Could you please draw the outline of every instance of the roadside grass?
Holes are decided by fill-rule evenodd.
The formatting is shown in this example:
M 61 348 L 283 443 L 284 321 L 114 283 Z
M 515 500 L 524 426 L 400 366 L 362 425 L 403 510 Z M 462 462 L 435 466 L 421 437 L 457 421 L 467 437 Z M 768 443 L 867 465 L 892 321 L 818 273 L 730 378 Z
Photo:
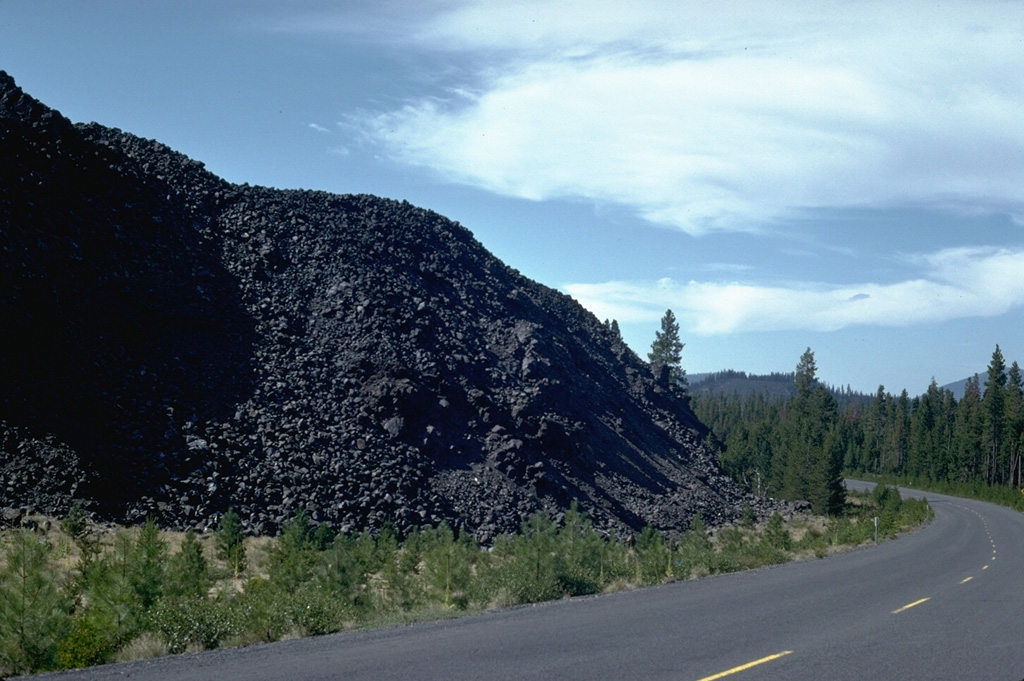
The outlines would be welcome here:
M 244 538 L 245 569 L 236 576 L 219 550 L 217 533 L 157 532 L 155 526 L 128 528 L 34 517 L 40 530 L 8 529 L 0 533 L 0 676 L 129 660 L 359 629 L 442 619 L 547 600 L 624 590 L 830 555 L 874 542 L 874 517 L 879 517 L 879 541 L 929 522 L 933 514 L 925 501 L 901 499 L 895 488 L 879 485 L 872 493 L 850 493 L 845 514 L 832 518 L 803 515 L 785 519 L 779 513 L 757 524 L 749 517 L 742 523 L 709 531 L 698 516 L 684 535 L 670 537 L 650 528 L 627 540 L 598 533 L 585 515 L 572 508 L 558 526 L 544 514 L 532 517 L 515 536 L 501 536 L 489 548 L 444 525 L 419 531 L 399 541 L 393 532 L 332 536 L 299 515 L 276 537 Z

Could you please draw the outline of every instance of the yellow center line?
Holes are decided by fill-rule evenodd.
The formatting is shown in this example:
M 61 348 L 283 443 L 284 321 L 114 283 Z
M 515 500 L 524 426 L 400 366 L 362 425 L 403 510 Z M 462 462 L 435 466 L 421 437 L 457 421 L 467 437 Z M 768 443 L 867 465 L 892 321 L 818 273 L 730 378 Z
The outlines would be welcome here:
M 967 577 L 960 582 L 960 584 L 964 584 L 974 579 L 972 578 L 974 577 L 970 576 L 968 577 Z
M 714 681 L 751 668 L 777 659 L 783 657 L 792 653 L 794 651 L 782 651 L 782 652 L 765 657 L 727 670 L 716 674 L 698 679 L 698 681 Z
M 908 604 L 897 609 L 891 612 L 893 614 L 898 614 L 907 610 L 930 600 L 930 598 L 923 598 Z
M 982 567 L 982 570 L 987 570 L 989 566 L 987 565 L 986 565 Z

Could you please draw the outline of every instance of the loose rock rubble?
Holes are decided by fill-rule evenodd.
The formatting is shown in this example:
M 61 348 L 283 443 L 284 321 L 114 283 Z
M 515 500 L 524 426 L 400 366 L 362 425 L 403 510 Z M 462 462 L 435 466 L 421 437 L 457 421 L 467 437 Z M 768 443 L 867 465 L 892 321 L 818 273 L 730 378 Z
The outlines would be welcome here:
M 706 429 L 693 415 L 685 397 L 673 391 L 608 328 L 569 297 L 521 276 L 488 253 L 463 226 L 407 203 L 372 197 L 230 185 L 164 145 L 96 124 L 76 125 L 25 94 L 0 71 L 0 334 L 5 339 L 0 352 L 0 506 L 61 514 L 75 499 L 100 517 L 134 522 L 152 514 L 163 526 L 210 528 L 230 505 L 238 511 L 250 532 L 272 533 L 299 509 L 339 530 L 377 529 L 389 523 L 399 531 L 446 521 L 487 541 L 542 509 L 558 517 L 575 499 L 600 528 L 627 534 L 649 524 L 669 532 L 684 531 L 697 512 L 711 526 L 736 519 L 745 503 L 768 511 L 722 474 Z

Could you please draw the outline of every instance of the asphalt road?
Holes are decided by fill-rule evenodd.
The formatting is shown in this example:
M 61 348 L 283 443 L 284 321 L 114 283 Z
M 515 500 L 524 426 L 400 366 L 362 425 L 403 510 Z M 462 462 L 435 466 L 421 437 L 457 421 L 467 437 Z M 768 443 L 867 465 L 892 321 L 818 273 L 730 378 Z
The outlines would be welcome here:
M 955 679 L 1019 681 L 1024 678 L 1024 514 L 984 503 L 927 493 L 936 515 L 934 523 L 908 536 L 870 548 L 823 559 L 621 593 L 551 603 L 452 620 L 101 667 L 54 676 L 59 679 L 165 681 L 200 678 L 215 681 L 292 680 L 468 680 L 577 679 L 589 681 L 654 680 L 691 681 L 725 678 L 732 680 Z

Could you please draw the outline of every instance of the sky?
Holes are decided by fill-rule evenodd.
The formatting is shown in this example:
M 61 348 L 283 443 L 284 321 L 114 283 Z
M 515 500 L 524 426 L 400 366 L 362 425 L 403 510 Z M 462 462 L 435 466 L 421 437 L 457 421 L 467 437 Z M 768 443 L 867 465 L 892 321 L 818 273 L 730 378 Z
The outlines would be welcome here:
M 792 371 L 806 347 L 813 349 L 821 381 L 865 392 L 923 393 L 933 378 L 941 385 L 984 372 L 998 343 L 1007 361 L 1024 361 L 1024 52 L 1024 3 L 991 1 L 687 2 L 392 0 L 313 1 L 293 0 L 0 0 L 0 66 L 27 92 L 77 122 L 94 121 L 166 143 L 231 182 L 374 195 L 409 201 L 460 222 L 490 251 L 526 276 L 569 294 L 603 320 L 616 318 L 628 344 L 644 358 L 667 308 L 679 319 L 684 368 L 691 374 L 730 369 L 759 373 Z

